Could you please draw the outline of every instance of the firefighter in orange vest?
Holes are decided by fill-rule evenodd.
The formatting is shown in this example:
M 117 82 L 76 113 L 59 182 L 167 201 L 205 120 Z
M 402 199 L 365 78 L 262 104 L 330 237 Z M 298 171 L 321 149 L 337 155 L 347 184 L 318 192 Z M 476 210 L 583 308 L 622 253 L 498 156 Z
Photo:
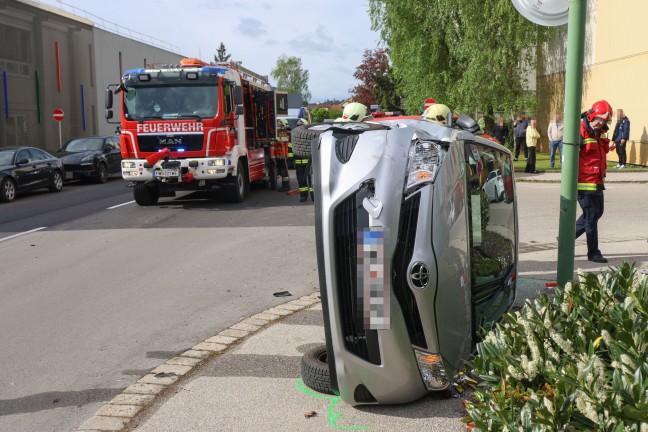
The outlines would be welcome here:
M 275 143 L 274 147 L 275 163 L 277 168 L 277 172 L 281 177 L 282 185 L 276 192 L 288 192 L 290 189 L 290 179 L 288 171 L 288 153 L 289 155 L 288 146 L 290 133 L 290 129 L 286 119 L 277 119 L 277 132 L 278 139 Z
M 307 202 L 309 195 L 314 202 L 314 191 L 312 185 L 311 166 L 311 162 L 310 158 L 296 156 L 294 160 L 296 173 L 299 186 L 300 198 L 300 202 Z M 300 118 L 297 123 L 298 126 L 307 125 L 308 121 L 304 118 Z
M 614 144 L 609 145 L 609 139 L 605 137 L 612 114 L 612 108 L 607 101 L 602 100 L 593 104 L 591 109 L 581 115 L 580 135 L 581 139 L 579 157 L 578 186 L 578 202 L 582 210 L 582 214 L 576 222 L 576 239 L 585 232 L 587 238 L 588 260 L 597 263 L 607 263 L 598 247 L 598 221 L 604 213 L 604 181 L 606 173 L 607 153 L 615 148 Z

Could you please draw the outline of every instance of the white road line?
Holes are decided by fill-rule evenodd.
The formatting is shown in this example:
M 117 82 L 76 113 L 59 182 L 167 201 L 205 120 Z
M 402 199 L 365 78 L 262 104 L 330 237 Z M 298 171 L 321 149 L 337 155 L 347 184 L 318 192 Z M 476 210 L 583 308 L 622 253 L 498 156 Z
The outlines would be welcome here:
M 46 229 L 48 227 L 40 227 L 35 229 L 19 233 L 7 237 L 1 238 L 0 237 L 0 242 L 14 238 L 20 236 L 35 232 Z
M 132 201 L 126 202 L 121 204 L 106 208 L 109 209 L 107 210 L 113 209 L 130 204 L 134 203 L 135 202 L 134 200 Z

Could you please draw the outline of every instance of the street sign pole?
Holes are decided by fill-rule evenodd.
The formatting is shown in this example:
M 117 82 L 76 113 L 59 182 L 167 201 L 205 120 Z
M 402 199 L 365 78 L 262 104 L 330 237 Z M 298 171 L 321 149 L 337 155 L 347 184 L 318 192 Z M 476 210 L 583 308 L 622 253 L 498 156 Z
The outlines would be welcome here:
M 559 230 L 557 273 L 557 284 L 563 287 L 573 278 L 574 266 L 577 187 L 580 132 L 580 115 L 581 111 L 585 28 L 587 5 L 587 0 L 569 0 L 568 40 L 566 70 L 565 101 L 565 116 L 563 149 L 565 150 L 564 163 L 562 167 Z
M 59 148 L 62 148 L 62 134 L 61 121 L 58 121 L 59 137 Z

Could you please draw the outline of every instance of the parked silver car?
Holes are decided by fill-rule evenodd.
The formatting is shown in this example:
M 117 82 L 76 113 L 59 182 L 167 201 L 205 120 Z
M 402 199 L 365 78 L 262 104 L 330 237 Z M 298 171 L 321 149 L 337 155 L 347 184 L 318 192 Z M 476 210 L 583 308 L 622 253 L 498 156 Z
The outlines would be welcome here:
M 489 329 L 513 303 L 516 290 L 518 238 L 516 204 L 515 199 L 491 203 L 483 191 L 491 171 L 512 173 L 509 150 L 468 131 L 474 123 L 459 127 L 445 126 L 419 119 L 396 118 L 377 122 L 333 125 L 312 141 L 318 264 L 326 340 L 326 348 L 306 353 L 302 360 L 303 381 L 316 390 L 338 394 L 348 404 L 393 404 L 413 401 L 432 391 L 448 388 L 479 340 L 482 329 Z

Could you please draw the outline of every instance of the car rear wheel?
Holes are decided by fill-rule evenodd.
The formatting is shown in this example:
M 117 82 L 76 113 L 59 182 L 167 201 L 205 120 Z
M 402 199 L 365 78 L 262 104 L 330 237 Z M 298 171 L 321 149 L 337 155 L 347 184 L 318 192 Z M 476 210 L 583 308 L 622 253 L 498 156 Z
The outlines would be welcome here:
M 0 202 L 10 202 L 14 200 L 16 193 L 16 189 L 15 184 L 12 179 L 8 178 L 4 178 L 0 184 Z
M 328 359 L 326 345 L 322 344 L 315 347 L 306 352 L 302 357 L 301 366 L 302 378 L 305 385 L 314 390 L 324 394 L 334 395 L 334 392 L 331 386 L 331 381 L 329 367 L 327 360 Z
M 108 179 L 108 172 L 106 164 L 102 163 L 98 163 L 100 164 L 97 166 L 96 175 L 96 182 L 99 183 L 106 183 Z
M 145 182 L 139 182 L 135 184 L 133 190 L 134 198 L 137 204 L 141 206 L 149 206 L 157 204 L 160 194 L 158 185 L 143 183 Z
M 60 171 L 54 171 L 52 175 L 52 177 L 50 181 L 49 190 L 51 192 L 59 192 L 62 190 L 63 186 L 63 180 L 62 175 Z

